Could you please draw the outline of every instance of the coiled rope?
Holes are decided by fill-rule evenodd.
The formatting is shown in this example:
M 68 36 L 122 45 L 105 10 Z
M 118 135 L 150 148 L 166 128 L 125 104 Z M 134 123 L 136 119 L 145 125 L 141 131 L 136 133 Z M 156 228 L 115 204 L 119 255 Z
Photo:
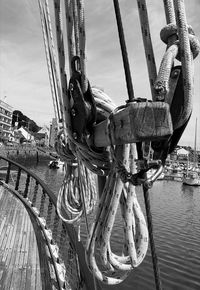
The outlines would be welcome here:
M 97 199 L 97 192 L 95 184 L 96 183 L 94 175 L 90 173 L 88 169 L 79 161 L 79 164 L 74 165 L 67 168 L 66 176 L 60 189 L 57 200 L 57 208 L 58 214 L 63 221 L 72 224 L 76 222 L 79 222 L 85 211 L 88 216 L 93 210 Z
M 145 256 L 148 248 L 148 233 L 145 220 L 137 200 L 134 186 L 130 184 L 127 186 L 124 185 L 119 175 L 115 169 L 118 163 L 114 162 L 111 170 L 108 176 L 106 183 L 96 214 L 95 222 L 93 224 L 90 230 L 90 237 L 89 237 L 86 249 L 86 257 L 88 265 L 98 279 L 105 283 L 110 285 L 117 284 L 123 281 L 134 267 L 136 267 L 141 263 Z M 125 237 L 123 249 L 125 249 L 124 254 L 126 255 L 119 256 L 113 253 L 111 247 L 110 240 L 118 206 L 121 200 L 121 205 L 122 217 L 124 222 L 125 232 Z M 127 144 L 123 146 L 117 146 L 116 151 L 117 159 L 122 158 L 124 166 L 128 167 L 129 161 L 129 157 L 132 156 L 131 167 L 130 169 L 133 173 L 134 163 L 133 157 L 134 155 L 133 149 L 134 145 Z M 101 271 L 97 261 L 98 254 L 101 262 L 100 265 L 105 270 Z M 131 155 L 130 152 L 130 146 L 131 146 Z

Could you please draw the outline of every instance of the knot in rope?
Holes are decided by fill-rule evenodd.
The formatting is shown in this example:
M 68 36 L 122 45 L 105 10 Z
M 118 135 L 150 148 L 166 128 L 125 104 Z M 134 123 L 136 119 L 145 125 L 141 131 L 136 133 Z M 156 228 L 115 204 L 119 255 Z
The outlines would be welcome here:
M 176 40 L 172 43 L 174 44 L 178 46 L 179 46 L 179 41 L 177 25 L 173 23 L 171 23 L 162 28 L 160 32 L 160 37 L 163 42 L 168 45 L 169 45 L 169 41 L 172 36 L 176 36 Z M 194 59 L 197 57 L 200 51 L 200 44 L 196 36 L 192 27 L 193 26 L 187 25 L 188 35 L 189 33 L 190 48 Z M 180 49 L 179 47 L 179 51 L 176 57 L 179 61 L 181 60 Z
M 108 175 L 110 168 L 111 168 L 110 155 L 108 148 L 97 148 L 93 146 L 92 133 L 89 135 L 87 130 L 82 132 L 81 142 L 75 138 L 70 138 L 70 141 L 73 146 L 70 146 L 74 155 L 78 159 L 82 161 L 92 172 L 102 176 L 103 175 Z M 112 112 L 115 108 L 115 106 L 109 97 L 101 90 L 97 88 L 91 87 L 91 91 L 96 109 L 96 124 L 106 119 Z M 92 127 L 91 130 L 92 132 Z
M 67 164 L 73 165 L 77 165 L 77 160 L 75 156 L 70 148 L 69 143 L 66 143 L 65 140 L 64 134 L 63 130 L 60 130 L 60 131 L 56 137 L 55 144 L 55 149 L 58 154 L 60 157 L 62 161 L 67 162 Z M 69 139 L 68 141 L 70 142 Z

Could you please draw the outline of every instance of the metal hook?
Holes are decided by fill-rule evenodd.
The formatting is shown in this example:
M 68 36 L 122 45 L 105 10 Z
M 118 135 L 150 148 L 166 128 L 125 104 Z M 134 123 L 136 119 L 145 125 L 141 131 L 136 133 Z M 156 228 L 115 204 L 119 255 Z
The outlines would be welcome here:
M 79 74 L 81 70 L 80 63 L 80 57 L 78 56 L 74 56 L 71 61 L 71 69 L 73 74 L 78 72 Z

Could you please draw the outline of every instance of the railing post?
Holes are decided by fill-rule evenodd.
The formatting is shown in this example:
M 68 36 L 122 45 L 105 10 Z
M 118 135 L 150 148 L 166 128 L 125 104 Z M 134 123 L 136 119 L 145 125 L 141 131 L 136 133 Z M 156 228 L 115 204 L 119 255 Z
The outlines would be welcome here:
M 19 183 L 21 175 L 21 170 L 19 167 L 18 170 L 17 178 L 15 186 L 15 190 L 18 190 L 19 186 Z
M 30 176 L 28 173 L 27 176 L 25 188 L 23 197 L 26 198 L 27 198 L 29 185 L 30 183 Z
M 8 165 L 6 177 L 5 183 L 8 184 L 9 180 L 11 167 L 11 163 L 9 161 Z

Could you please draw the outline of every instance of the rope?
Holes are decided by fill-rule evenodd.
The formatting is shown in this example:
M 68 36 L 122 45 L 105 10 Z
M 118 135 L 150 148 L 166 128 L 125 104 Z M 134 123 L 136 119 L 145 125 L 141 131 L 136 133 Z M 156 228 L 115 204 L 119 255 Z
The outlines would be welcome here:
M 114 147 L 111 142 L 110 148 L 95 148 L 90 145 L 92 143 L 85 131 L 81 143 L 71 136 L 70 111 L 70 101 L 67 92 L 67 80 L 65 72 L 65 61 L 64 44 L 61 23 L 61 17 L 60 0 L 54 0 L 55 6 L 55 12 L 56 30 L 62 91 L 62 98 L 64 109 L 64 131 L 59 134 L 57 145 L 58 149 L 67 161 L 71 160 L 72 165 L 76 162 L 75 167 L 69 167 L 58 197 L 57 206 L 59 215 L 64 221 L 71 223 L 79 221 L 83 214 L 89 214 L 94 207 L 95 193 L 92 184 L 91 172 L 108 177 L 96 212 L 96 217 L 90 231 L 86 249 L 86 259 L 88 266 L 96 278 L 109 285 L 118 284 L 126 278 L 132 269 L 140 265 L 146 254 L 148 246 L 148 237 L 150 240 L 156 288 L 161 290 L 161 282 L 153 234 L 153 225 L 150 206 L 149 191 L 143 186 L 149 233 L 147 229 L 146 222 L 136 197 L 135 186 L 129 182 L 128 184 L 122 181 L 119 168 L 120 163 L 133 174 L 135 170 L 135 145 L 131 144 L 121 145 Z M 191 67 L 192 59 L 190 49 L 190 44 L 183 1 L 164 1 L 167 22 L 170 28 L 170 33 L 167 37 L 167 43 L 168 47 L 163 59 L 157 76 L 148 20 L 146 1 L 140 0 L 138 4 L 141 25 L 153 100 L 161 99 L 165 101 L 165 96 L 168 90 L 168 85 L 171 69 L 180 49 L 181 60 L 184 73 L 185 105 L 190 111 L 191 105 L 192 86 Z M 65 2 L 69 57 L 69 66 L 71 70 L 71 62 L 74 54 L 80 57 L 81 85 L 83 93 L 86 92 L 88 83 L 86 76 L 85 59 L 85 29 L 84 6 L 83 0 L 69 0 Z M 134 94 L 126 46 L 118 0 L 113 0 L 125 74 L 129 101 L 134 100 Z M 111 239 L 117 210 L 120 205 L 122 220 L 124 225 L 123 250 L 122 257 L 112 252 Z M 115 108 L 114 104 L 99 90 L 93 88 L 92 91 L 97 109 L 97 122 L 109 116 Z M 186 109 L 177 124 L 177 128 L 189 116 Z M 177 27 L 173 28 L 176 20 Z M 78 175 L 75 174 L 78 166 Z M 67 217 L 72 214 L 71 220 Z M 139 156 L 140 160 L 145 156 Z M 171 31 L 176 35 L 173 37 Z M 175 8 L 175 13 L 171 10 Z
M 183 81 L 185 101 L 184 107 L 189 109 L 182 113 L 182 117 L 180 121 L 179 119 L 178 126 L 181 122 L 182 124 L 182 119 L 187 120 L 192 109 L 193 84 L 193 72 L 192 70 L 193 60 L 190 48 L 190 43 L 188 33 L 187 22 L 185 10 L 184 1 L 182 0 L 176 0 L 178 1 L 174 1 L 174 4 L 176 20 L 178 31 L 180 45 L 180 49 L 181 61 L 183 69 Z
M 67 77 L 65 71 L 65 58 L 64 45 L 62 29 L 61 24 L 61 13 L 60 0 L 54 0 L 54 8 L 55 16 L 56 28 L 57 46 L 59 65 L 60 71 L 61 91 L 62 98 L 64 110 L 64 127 L 63 125 L 65 139 L 67 139 L 67 135 L 69 135 L 70 137 L 71 131 L 71 126 L 69 108 L 70 108 L 69 103 L 69 99 L 67 93 Z
M 143 41 L 145 52 L 146 60 L 148 71 L 150 85 L 152 97 L 153 100 L 155 100 L 155 90 L 154 85 L 157 75 L 157 73 L 155 61 L 153 49 L 149 24 L 147 8 L 145 0 L 139 0 L 141 1 L 137 1 L 139 14 L 140 20 L 141 29 L 142 33 Z
M 73 6 L 73 1 L 71 0 L 68 0 L 64 1 L 64 6 L 66 18 L 66 26 L 67 36 L 68 42 L 67 40 L 68 48 L 68 56 L 69 64 L 70 64 L 72 59 L 75 55 L 75 44 L 73 38 L 73 31 L 74 27 L 73 16 L 73 9 L 72 4 Z M 69 68 L 70 74 L 71 76 L 71 65 Z
M 135 187 L 132 185 L 125 186 L 116 172 L 116 162 L 114 161 L 106 182 L 99 204 L 96 214 L 96 218 L 90 230 L 90 235 L 86 249 L 86 257 L 88 265 L 98 279 L 107 284 L 110 285 L 118 284 L 124 280 L 132 269 L 140 264 L 144 258 L 148 247 L 148 233 L 145 220 L 137 200 L 135 192 Z M 125 228 L 124 247 L 124 254 L 128 253 L 127 255 L 118 256 L 112 252 L 110 238 L 119 204 L 121 205 L 122 211 L 122 217 Z M 124 166 L 128 166 L 129 158 L 134 162 L 133 145 L 131 145 L 131 154 L 130 151 L 130 145 L 129 144 L 122 146 L 116 146 L 116 155 L 118 160 L 122 158 Z M 101 263 L 97 259 L 99 254 Z M 100 271 L 103 266 L 104 271 Z M 132 164 L 130 170 L 133 170 Z
M 81 217 L 85 214 L 89 215 L 93 211 L 97 198 L 97 192 L 95 188 L 95 182 L 94 175 L 90 173 L 88 169 L 80 162 L 74 166 L 68 166 L 64 180 L 59 192 L 57 200 L 57 209 L 59 217 L 65 222 L 69 224 L 73 224 L 80 221 Z M 72 215 L 71 219 L 68 217 Z
M 68 47 L 69 53 L 70 75 L 71 73 L 71 63 L 72 59 L 75 55 L 80 57 L 80 61 L 81 81 L 81 85 L 83 93 L 87 92 L 88 82 L 86 75 L 86 67 L 85 60 L 86 62 L 85 49 L 85 44 L 86 40 L 85 35 L 85 28 L 84 5 L 84 1 L 82 0 L 76 0 L 72 1 L 68 0 L 69 1 L 65 1 L 65 7 L 66 19 L 67 29 Z
M 77 0 L 78 4 L 78 16 L 79 22 L 78 20 L 79 28 L 79 32 L 80 50 L 80 57 L 81 75 L 82 87 L 83 93 L 87 91 L 88 83 L 86 75 L 86 66 L 85 59 L 86 61 L 85 50 L 86 36 L 85 29 L 85 25 L 84 0 Z
M 163 0 L 164 7 L 166 18 L 166 20 L 167 24 L 171 23 L 175 23 L 176 21 L 175 17 L 174 8 L 173 0 Z
M 156 81 L 155 84 L 155 89 L 157 92 L 157 98 L 163 101 L 169 89 L 168 85 L 172 67 L 173 67 L 175 58 L 177 57 L 178 51 L 178 44 L 177 39 L 178 39 L 177 35 L 173 30 L 167 39 L 167 48 L 166 52 L 163 57 L 159 70 L 158 76 Z M 168 26 L 164 28 L 165 32 L 170 27 L 176 27 L 176 23 L 174 9 L 173 0 L 167 0 L 165 1 L 163 0 L 164 7 L 165 11 L 166 19 Z M 161 36 L 163 32 L 161 29 Z
M 53 42 L 52 31 L 49 16 L 48 4 L 47 0 L 44 7 L 42 4 L 40 0 L 38 0 L 39 7 L 40 13 L 41 26 L 42 26 L 43 39 L 45 48 L 45 52 L 48 70 L 49 79 L 50 83 L 51 90 L 55 116 L 57 119 L 57 123 L 64 119 L 63 118 L 62 104 L 61 100 L 60 91 L 59 80 L 57 70 L 54 46 Z
M 183 72 L 184 94 L 184 99 L 183 110 L 173 125 L 174 126 L 174 130 L 184 125 L 188 120 L 192 110 L 193 78 L 193 59 L 198 55 L 200 48 L 199 42 L 195 36 L 193 31 L 191 27 L 187 25 L 185 12 L 184 7 L 184 2 L 179 3 L 176 0 L 173 4 L 173 1 L 164 1 L 165 12 L 166 14 L 167 26 L 162 29 L 160 34 L 161 38 L 167 45 L 167 50 L 163 57 L 160 67 L 157 79 L 155 83 L 155 88 L 158 94 L 158 99 L 164 100 L 166 95 L 169 90 L 169 80 L 172 68 L 174 64 L 175 58 L 181 61 L 182 65 Z M 167 103 L 169 101 L 166 99 Z M 193 56 L 192 58 L 191 51 Z

